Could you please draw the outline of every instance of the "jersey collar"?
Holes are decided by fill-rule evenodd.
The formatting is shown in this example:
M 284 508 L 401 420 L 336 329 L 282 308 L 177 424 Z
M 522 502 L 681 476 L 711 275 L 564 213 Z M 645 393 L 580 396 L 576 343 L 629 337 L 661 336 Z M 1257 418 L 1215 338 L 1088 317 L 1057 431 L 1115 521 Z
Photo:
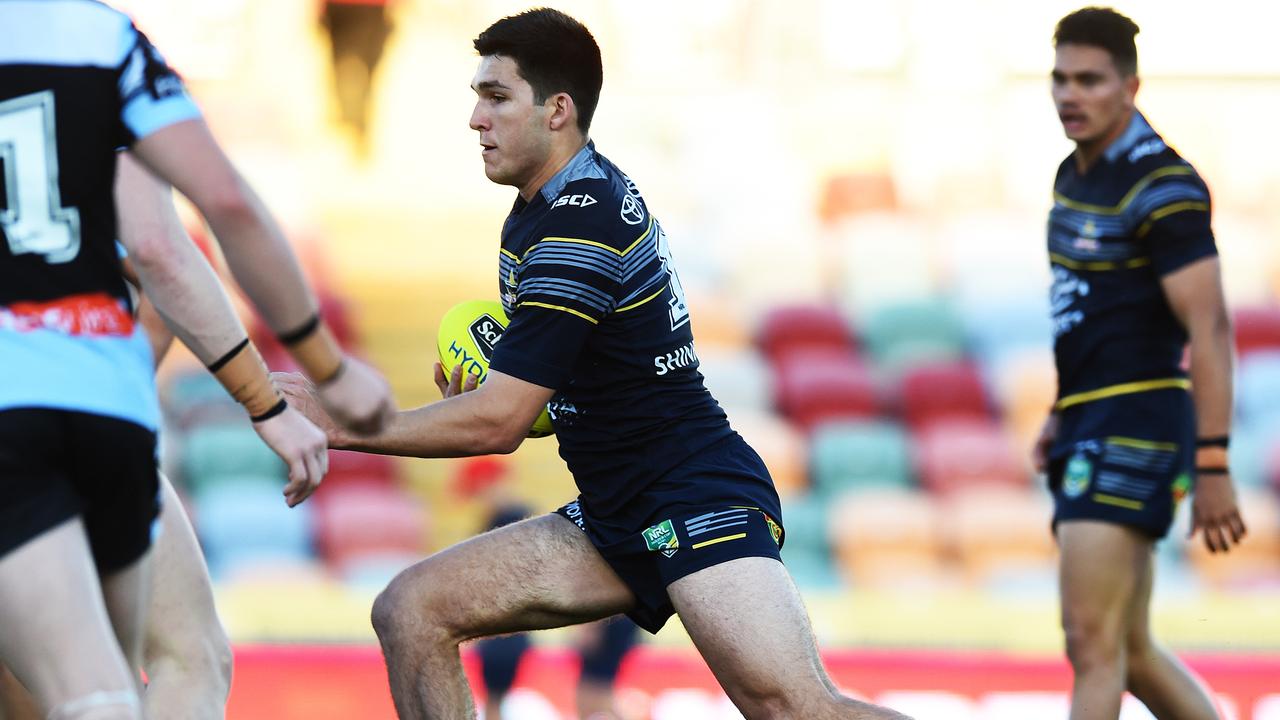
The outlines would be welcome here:
M 544 185 L 539 191 L 546 203 L 551 204 L 560 194 L 568 183 L 585 178 L 602 178 L 606 177 L 596 160 L 596 153 L 593 141 L 589 141 L 582 149 L 578 151 L 568 163 L 548 181 Z
M 1140 142 L 1156 135 L 1155 131 L 1146 120 L 1140 111 L 1135 109 L 1128 127 L 1104 152 L 1104 158 L 1109 162 L 1114 163 L 1117 159 L 1126 154 Z

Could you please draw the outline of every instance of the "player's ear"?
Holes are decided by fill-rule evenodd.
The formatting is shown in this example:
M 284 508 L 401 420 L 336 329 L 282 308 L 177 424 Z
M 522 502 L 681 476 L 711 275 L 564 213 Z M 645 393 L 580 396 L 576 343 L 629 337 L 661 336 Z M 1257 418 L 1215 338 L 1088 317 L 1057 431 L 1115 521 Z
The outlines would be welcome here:
M 554 131 L 558 131 L 576 126 L 577 118 L 577 108 L 571 96 L 563 92 L 552 95 L 547 101 L 547 106 L 552 111 L 548 120 L 550 129 Z
M 1138 75 L 1134 74 L 1126 77 L 1124 82 L 1127 95 L 1130 106 L 1134 105 L 1136 96 L 1140 85 L 1140 80 Z

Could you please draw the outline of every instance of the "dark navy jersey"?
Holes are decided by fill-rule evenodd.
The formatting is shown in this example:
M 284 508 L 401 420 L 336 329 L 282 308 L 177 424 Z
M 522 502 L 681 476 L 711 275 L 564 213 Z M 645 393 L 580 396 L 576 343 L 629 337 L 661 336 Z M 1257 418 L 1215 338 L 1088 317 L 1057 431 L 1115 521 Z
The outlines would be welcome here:
M 1181 363 L 1188 336 L 1175 317 L 1162 290 L 1161 278 L 1195 261 L 1217 253 L 1210 225 L 1209 190 L 1193 168 L 1165 143 L 1137 111 L 1127 129 L 1086 173 L 1080 174 L 1073 156 L 1061 164 L 1055 183 L 1054 205 L 1048 221 L 1048 246 L 1053 278 L 1051 297 L 1059 387 L 1057 408 L 1063 409 L 1102 398 L 1138 392 L 1190 387 Z
M 563 456 L 579 486 L 583 505 L 594 515 L 605 517 L 694 454 L 733 434 L 722 409 L 705 388 L 694 346 L 688 311 L 663 230 L 630 179 L 588 144 L 528 202 L 519 197 L 503 228 L 499 267 L 500 293 L 511 323 L 494 352 L 492 369 L 556 391 L 549 408 Z
M 0 383 L 0 407 L 59 407 L 113 416 L 154 427 L 159 418 L 154 396 L 153 367 L 145 337 L 134 325 L 116 244 L 114 185 L 117 150 L 163 127 L 200 116 L 177 77 L 128 17 L 100 3 L 87 0 L 0 0 L 0 375 L 12 381 Z

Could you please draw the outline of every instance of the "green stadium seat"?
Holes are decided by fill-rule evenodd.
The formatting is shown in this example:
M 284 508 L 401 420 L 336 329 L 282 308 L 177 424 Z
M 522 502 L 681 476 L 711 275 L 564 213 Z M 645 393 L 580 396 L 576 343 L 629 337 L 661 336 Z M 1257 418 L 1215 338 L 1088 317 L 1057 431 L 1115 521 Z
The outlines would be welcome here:
M 958 360 L 964 356 L 965 338 L 963 324 L 955 311 L 943 300 L 934 298 L 902 302 L 883 306 L 870 312 L 862 324 L 863 342 L 869 354 L 880 367 L 898 369 L 929 362 Z
M 278 478 L 282 483 L 288 471 L 284 463 L 258 436 L 247 421 L 242 423 L 228 423 L 205 425 L 194 428 L 186 436 L 181 456 L 182 480 L 195 491 L 220 479 L 248 476 L 262 476 Z
M 815 493 L 824 498 L 831 498 L 848 491 L 873 487 L 889 487 L 906 488 L 912 486 L 912 470 L 909 440 L 905 431 L 897 423 L 881 420 L 831 422 L 819 425 L 812 436 L 810 451 L 810 469 L 811 483 Z

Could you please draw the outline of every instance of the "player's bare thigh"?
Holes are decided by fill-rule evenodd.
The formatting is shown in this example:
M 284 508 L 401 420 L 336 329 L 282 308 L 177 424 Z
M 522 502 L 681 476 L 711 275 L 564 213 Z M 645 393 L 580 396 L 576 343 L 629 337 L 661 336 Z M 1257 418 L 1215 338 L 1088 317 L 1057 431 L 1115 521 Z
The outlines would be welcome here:
M 686 630 L 728 695 L 748 718 L 903 718 L 894 712 L 841 697 L 824 671 L 802 598 L 782 563 L 770 558 L 744 557 L 709 567 L 669 584 L 668 592 Z
M 374 623 L 380 634 L 406 629 L 405 622 L 421 624 L 424 619 L 432 630 L 444 632 L 455 641 L 497 634 L 558 627 L 606 617 L 631 609 L 635 598 L 583 534 L 571 521 L 551 513 L 499 528 L 450 547 L 414 565 L 397 576 L 374 604 Z

